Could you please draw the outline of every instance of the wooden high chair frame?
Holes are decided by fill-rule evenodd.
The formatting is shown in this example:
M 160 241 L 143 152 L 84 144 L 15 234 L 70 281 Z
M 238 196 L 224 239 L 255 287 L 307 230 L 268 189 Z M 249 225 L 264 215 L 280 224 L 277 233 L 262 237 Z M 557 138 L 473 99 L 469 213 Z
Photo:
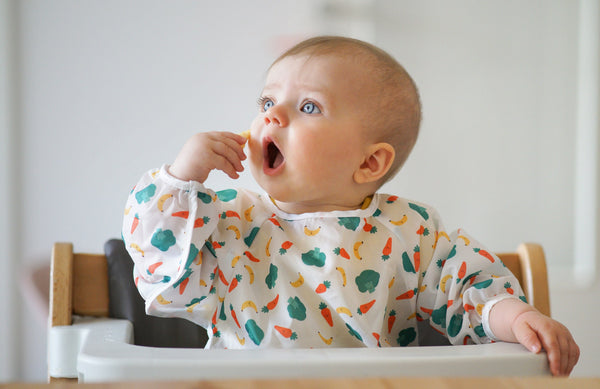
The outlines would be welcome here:
M 103 317 L 108 317 L 109 313 L 108 269 L 106 257 L 102 254 L 94 254 L 74 253 L 72 243 L 55 243 L 52 249 L 50 291 L 50 326 L 64 326 L 72 324 L 72 315 Z M 516 252 L 497 254 L 520 282 L 527 298 L 528 302 L 543 314 L 550 316 L 549 292 L 544 251 L 540 245 L 531 243 L 524 243 L 519 245 Z M 72 379 L 56 379 L 50 377 L 51 381 Z

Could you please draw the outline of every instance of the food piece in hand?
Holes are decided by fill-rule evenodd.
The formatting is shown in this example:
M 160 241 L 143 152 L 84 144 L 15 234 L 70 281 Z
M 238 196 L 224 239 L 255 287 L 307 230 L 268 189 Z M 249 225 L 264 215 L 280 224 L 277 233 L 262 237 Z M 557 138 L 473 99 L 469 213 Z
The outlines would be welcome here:
M 239 134 L 248 140 L 250 140 L 251 134 L 251 130 L 246 130 L 248 131 L 245 131 Z
M 245 131 L 240 133 L 241 136 L 247 139 L 247 142 L 242 146 L 244 147 L 250 140 L 251 134 L 251 130 L 247 130 Z

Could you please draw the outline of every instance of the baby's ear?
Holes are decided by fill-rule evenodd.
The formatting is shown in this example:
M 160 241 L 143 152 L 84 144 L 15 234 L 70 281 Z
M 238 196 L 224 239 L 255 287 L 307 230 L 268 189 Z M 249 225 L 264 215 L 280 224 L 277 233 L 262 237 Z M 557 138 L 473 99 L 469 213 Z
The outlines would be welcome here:
M 391 167 L 395 157 L 395 150 L 389 143 L 378 143 L 370 146 L 367 150 L 364 160 L 360 166 L 355 172 L 353 177 L 356 183 L 361 184 L 375 182 L 382 179 Z

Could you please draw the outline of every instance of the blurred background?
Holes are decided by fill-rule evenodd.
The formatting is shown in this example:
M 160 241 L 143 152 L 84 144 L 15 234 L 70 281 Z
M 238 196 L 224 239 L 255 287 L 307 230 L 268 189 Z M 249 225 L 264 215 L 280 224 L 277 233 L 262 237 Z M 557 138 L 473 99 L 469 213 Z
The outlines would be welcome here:
M 0 314 L 0 381 L 46 381 L 46 344 L 48 269 L 51 246 L 56 241 L 71 241 L 78 252 L 102 252 L 104 241 L 119 236 L 124 203 L 130 189 L 145 170 L 171 162 L 187 138 L 199 130 L 246 130 L 257 111 L 256 101 L 269 63 L 287 47 L 309 36 L 324 34 L 346 35 L 372 42 L 391 53 L 407 68 L 419 86 L 424 107 L 423 131 L 411 158 L 396 179 L 382 190 L 428 203 L 439 209 L 448 229 L 464 228 L 494 251 L 510 251 L 525 240 L 543 244 L 549 265 L 553 317 L 569 326 L 583 351 L 574 376 L 597 376 L 600 356 L 598 263 L 599 221 L 599 98 L 600 7 L 598 0 L 466 0 L 448 1 L 324 0 L 233 1 L 89 0 L 0 0 L 0 244 L 2 310 Z M 216 189 L 241 185 L 259 190 L 247 172 L 235 183 L 219 173 L 212 173 L 207 184 Z

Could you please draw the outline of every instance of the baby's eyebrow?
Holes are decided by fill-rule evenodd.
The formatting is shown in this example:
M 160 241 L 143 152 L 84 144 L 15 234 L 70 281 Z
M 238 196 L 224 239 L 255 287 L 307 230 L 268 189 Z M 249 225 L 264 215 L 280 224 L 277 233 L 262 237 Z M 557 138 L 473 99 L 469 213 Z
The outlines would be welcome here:
M 277 82 L 276 83 L 272 83 L 266 84 L 265 85 L 262 90 L 261 93 L 263 93 L 268 90 L 271 89 L 276 89 L 281 87 L 281 84 Z

